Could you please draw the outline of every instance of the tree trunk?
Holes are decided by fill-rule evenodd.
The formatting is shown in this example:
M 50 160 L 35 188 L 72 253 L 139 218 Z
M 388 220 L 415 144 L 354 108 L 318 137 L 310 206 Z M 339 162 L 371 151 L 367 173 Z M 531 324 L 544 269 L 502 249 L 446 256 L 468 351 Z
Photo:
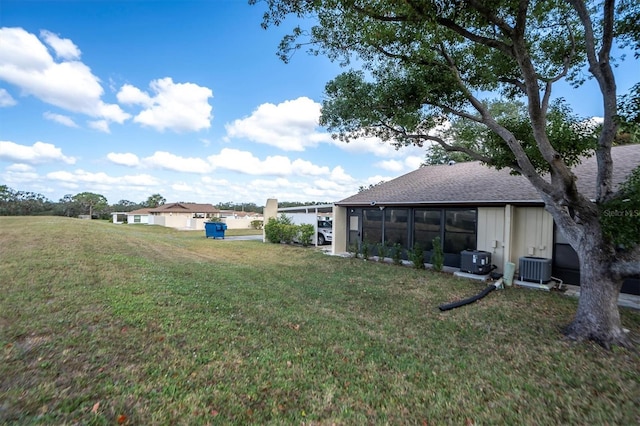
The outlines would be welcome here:
M 575 340 L 592 340 L 607 348 L 613 345 L 630 346 L 630 339 L 623 330 L 621 324 L 618 305 L 618 298 L 623 280 L 610 273 L 608 266 L 610 262 L 603 253 L 606 253 L 605 244 L 597 244 L 591 239 L 587 238 L 584 244 L 580 245 L 577 251 L 580 261 L 581 282 L 579 303 L 576 315 L 572 322 L 565 328 L 564 333 L 568 338 Z

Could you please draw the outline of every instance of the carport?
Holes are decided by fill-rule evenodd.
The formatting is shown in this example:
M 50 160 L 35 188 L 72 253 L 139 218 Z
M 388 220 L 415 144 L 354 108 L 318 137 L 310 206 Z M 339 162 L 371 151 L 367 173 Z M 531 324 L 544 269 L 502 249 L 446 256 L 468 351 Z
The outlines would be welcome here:
M 315 231 L 315 235 L 314 242 L 317 247 L 317 236 L 318 230 L 317 223 L 319 219 L 329 220 L 333 221 L 333 216 L 334 204 L 322 204 L 279 208 L 276 199 L 268 199 L 264 211 L 264 217 L 265 223 L 272 217 L 277 217 L 284 213 L 291 218 L 294 224 L 313 224 Z M 335 236 L 335 222 L 333 222 L 334 234 Z

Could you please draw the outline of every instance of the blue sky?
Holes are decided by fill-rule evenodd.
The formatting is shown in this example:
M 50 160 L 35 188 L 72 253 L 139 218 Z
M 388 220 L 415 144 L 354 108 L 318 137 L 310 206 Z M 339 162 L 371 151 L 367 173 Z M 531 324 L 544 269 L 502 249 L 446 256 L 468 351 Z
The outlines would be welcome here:
M 65 195 L 88 191 L 105 195 L 111 204 L 123 199 L 139 202 L 158 192 L 169 201 L 263 203 L 269 198 L 291 201 L 337 201 L 356 192 L 359 186 L 390 179 L 417 168 L 425 155 L 422 149 L 410 147 L 398 151 L 373 139 L 347 144 L 334 140 L 317 123 L 325 84 L 342 70 L 335 63 L 299 51 L 287 65 L 276 57 L 277 44 L 295 22 L 285 22 L 281 28 L 263 30 L 260 26 L 264 5 L 250 6 L 244 0 L 156 1 L 0 0 L 0 183 L 17 190 L 39 192 L 55 202 Z M 591 81 L 578 91 L 566 87 L 556 92 L 567 99 L 581 116 L 598 116 L 602 112 Z M 618 68 L 618 86 L 621 94 L 638 80 L 638 63 L 629 59 Z

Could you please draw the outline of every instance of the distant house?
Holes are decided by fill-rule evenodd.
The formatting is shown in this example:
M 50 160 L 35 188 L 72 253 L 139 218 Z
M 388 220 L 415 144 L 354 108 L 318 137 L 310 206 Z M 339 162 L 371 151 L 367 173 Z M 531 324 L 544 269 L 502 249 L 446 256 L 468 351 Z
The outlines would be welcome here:
M 132 211 L 126 213 L 127 221 L 128 224 L 149 224 L 150 208 L 143 208 Z
M 253 212 L 249 212 L 229 210 L 220 210 L 220 216 L 221 220 L 227 225 L 228 229 L 250 229 L 254 227 L 254 222 L 257 220 L 263 222 L 263 216 L 261 213 Z
M 210 204 L 203 204 L 178 202 L 165 204 L 148 210 L 148 223 L 179 229 L 204 230 L 204 223 L 220 217 L 220 210 Z
M 444 265 L 454 267 L 460 267 L 461 251 L 469 249 L 491 252 L 493 262 L 501 272 L 506 262 L 518 263 L 520 257 L 531 256 L 552 259 L 552 275 L 569 284 L 579 285 L 580 279 L 578 256 L 558 230 L 539 195 L 525 177 L 511 175 L 507 169 L 497 170 L 473 161 L 449 165 L 427 166 L 339 201 L 334 207 L 333 252 L 345 252 L 349 246 L 369 245 L 375 252 L 375 244 L 384 243 L 390 245 L 399 244 L 406 250 L 419 243 L 425 250 L 425 261 L 429 262 L 433 248 L 431 243 L 435 237 L 440 237 L 445 254 Z M 612 148 L 612 155 L 614 163 L 613 180 L 616 185 L 625 180 L 632 170 L 640 165 L 640 145 L 626 145 Z M 574 168 L 579 190 L 595 199 L 597 165 L 595 157 L 590 157 Z M 640 295 L 640 280 L 627 280 L 622 291 Z

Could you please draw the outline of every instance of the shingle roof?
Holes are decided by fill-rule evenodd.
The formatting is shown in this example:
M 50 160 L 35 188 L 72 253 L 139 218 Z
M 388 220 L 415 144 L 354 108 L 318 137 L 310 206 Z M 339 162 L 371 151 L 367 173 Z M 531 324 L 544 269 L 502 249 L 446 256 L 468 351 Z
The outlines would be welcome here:
M 426 166 L 392 180 L 339 201 L 337 205 L 370 205 L 374 202 L 378 204 L 470 204 L 542 203 L 540 196 L 525 177 L 511 175 L 508 169 L 497 170 L 483 165 L 478 162 L 466 162 L 450 165 Z M 627 145 L 612 148 L 612 155 L 614 163 L 613 180 L 616 185 L 624 181 L 633 169 L 640 165 L 640 145 Z M 584 159 L 582 163 L 573 169 L 578 179 L 577 184 L 579 190 L 591 198 L 595 198 L 597 168 L 595 156 Z
M 210 204 L 184 203 L 171 203 L 162 205 L 150 210 L 151 213 L 163 213 L 168 212 L 175 213 L 218 213 L 219 209 Z
M 151 209 L 152 208 L 143 208 L 135 210 L 128 212 L 127 211 L 127 215 L 148 215 Z

